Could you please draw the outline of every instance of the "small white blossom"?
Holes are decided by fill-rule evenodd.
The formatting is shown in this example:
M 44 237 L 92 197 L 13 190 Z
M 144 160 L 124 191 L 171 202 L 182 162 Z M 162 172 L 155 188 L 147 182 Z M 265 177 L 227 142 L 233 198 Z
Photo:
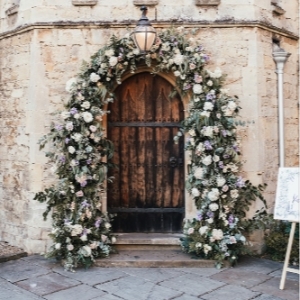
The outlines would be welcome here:
M 104 54 L 106 54 L 104 55 L 109 57 L 114 55 L 114 50 L 113 49 L 110 49 L 106 50 Z
M 206 234 L 208 230 L 208 226 L 203 226 L 199 228 L 199 234 L 202 235 Z
M 214 85 L 213 84 L 212 80 L 208 80 L 210 81 L 207 81 L 207 85 L 210 86 Z
M 85 246 L 81 247 L 80 251 L 79 249 L 80 254 L 81 254 L 86 257 L 92 256 L 91 255 L 92 252 L 91 249 L 88 245 Z
M 194 94 L 201 94 L 203 92 L 202 87 L 202 85 L 200 84 L 194 84 L 193 89 Z
M 214 107 L 213 103 L 211 102 L 205 102 L 204 105 L 203 109 L 205 110 L 209 110 L 212 111 Z
M 220 161 L 220 157 L 218 155 L 214 155 L 213 157 L 213 161 L 216 162 Z
M 211 203 L 209 206 L 209 208 L 211 211 L 215 211 L 218 210 L 219 206 L 219 205 L 215 203 Z
M 216 188 L 212 188 L 210 192 L 208 193 L 208 197 L 211 201 L 215 201 L 219 199 L 219 194 L 220 196 L 219 190 Z
M 203 250 L 205 254 L 206 254 L 213 249 L 212 248 L 210 245 L 206 244 L 203 246 L 203 249 L 205 250 Z
M 202 243 L 198 242 L 195 244 L 196 249 L 197 248 L 201 248 L 202 247 Z
M 203 173 L 204 173 L 202 168 L 198 167 L 195 171 L 194 173 L 194 177 L 197 179 L 202 179 L 203 175 Z
M 191 135 L 189 136 L 196 136 L 196 134 L 195 129 L 191 129 L 187 132 Z
M 111 56 L 109 60 L 109 64 L 111 67 L 115 66 L 118 62 L 118 58 L 114 56 Z
M 179 72 L 178 70 L 174 72 L 175 77 L 179 77 L 181 75 L 180 70 Z
M 61 243 L 56 243 L 55 245 L 55 249 L 58 250 L 61 248 Z
M 72 251 L 74 248 L 75 247 L 71 244 L 69 244 L 68 246 L 67 244 L 67 249 L 68 251 Z
M 74 133 L 71 137 L 73 139 L 77 142 L 79 142 L 82 138 L 82 134 L 78 133 Z
M 82 225 L 76 224 L 72 226 L 71 236 L 76 236 L 82 233 L 83 229 Z
M 72 146 L 69 146 L 68 148 L 68 152 L 71 154 L 75 153 L 76 149 Z
M 89 101 L 84 101 L 81 105 L 81 107 L 86 108 L 84 109 L 89 109 L 90 107 L 91 106 Z
M 209 156 L 204 156 L 206 157 L 202 158 L 201 162 L 205 165 L 207 166 L 211 164 L 212 163 L 212 159 L 211 155 L 207 155 Z
M 82 241 L 87 241 L 87 234 L 86 236 L 85 234 L 81 236 L 80 239 Z
M 217 185 L 218 187 L 222 187 L 226 182 L 226 179 L 224 177 L 220 176 L 218 176 L 217 179 Z
M 93 115 L 91 113 L 87 112 L 83 112 L 82 115 L 83 118 L 86 123 L 89 123 L 93 121 Z
M 187 232 L 189 235 L 194 233 L 194 228 L 189 228 Z
M 216 240 L 222 240 L 223 238 L 223 231 L 220 229 L 213 229 L 212 232 L 212 237 Z
M 65 127 L 68 131 L 72 131 L 74 127 L 72 122 L 67 122 Z
M 181 65 L 182 64 L 184 60 L 184 56 L 180 54 L 176 54 L 174 57 L 174 63 L 177 65 Z
M 98 82 L 100 80 L 100 76 L 97 74 L 93 72 L 93 73 L 90 74 L 90 81 L 93 82 Z
M 196 188 L 192 188 L 191 193 L 194 197 L 196 197 L 200 196 L 200 191 Z
M 235 199 L 238 198 L 239 195 L 238 190 L 235 189 L 230 191 L 230 196 Z

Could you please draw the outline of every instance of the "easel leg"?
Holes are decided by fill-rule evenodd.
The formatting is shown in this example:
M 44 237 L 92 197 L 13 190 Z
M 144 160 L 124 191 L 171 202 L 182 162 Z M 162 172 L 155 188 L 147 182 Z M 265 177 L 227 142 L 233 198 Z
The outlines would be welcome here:
M 292 222 L 291 229 L 289 237 L 289 239 L 286 254 L 284 263 L 283 270 L 280 283 L 280 287 L 279 287 L 282 291 L 284 288 L 286 279 L 286 275 L 289 262 L 290 256 L 291 251 L 293 242 L 296 225 L 296 223 L 294 222 Z

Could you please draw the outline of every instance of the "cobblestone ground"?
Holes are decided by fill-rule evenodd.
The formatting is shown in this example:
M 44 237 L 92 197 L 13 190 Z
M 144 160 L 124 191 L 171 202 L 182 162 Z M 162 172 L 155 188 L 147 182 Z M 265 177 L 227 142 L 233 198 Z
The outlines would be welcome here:
M 93 299 L 114 300 L 153 300 L 169 299 L 180 300 L 246 300 L 250 299 L 263 300 L 278 300 L 282 299 L 293 300 L 299 300 L 299 274 L 288 273 L 284 291 L 279 289 L 279 285 L 283 264 L 259 258 L 244 258 L 237 267 L 218 270 L 214 268 L 102 268 L 94 267 L 88 270 L 78 268 L 75 273 L 65 271 L 60 265 L 53 261 L 44 259 L 40 256 L 34 255 L 16 260 L 0 263 L 0 300 L 33 300 L 38 299 L 61 300 L 89 300 Z

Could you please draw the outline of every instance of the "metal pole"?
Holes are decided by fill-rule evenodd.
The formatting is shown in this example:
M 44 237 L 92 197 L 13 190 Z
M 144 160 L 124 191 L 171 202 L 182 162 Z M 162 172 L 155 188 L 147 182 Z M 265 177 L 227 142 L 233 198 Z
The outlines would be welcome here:
M 290 55 L 291 54 L 287 52 L 283 49 L 276 45 L 274 50 L 273 53 L 273 58 L 276 63 L 276 72 L 278 76 L 278 104 L 279 126 L 279 167 L 284 167 L 285 165 L 285 149 L 284 126 L 284 116 L 283 93 L 283 71 L 285 63 Z

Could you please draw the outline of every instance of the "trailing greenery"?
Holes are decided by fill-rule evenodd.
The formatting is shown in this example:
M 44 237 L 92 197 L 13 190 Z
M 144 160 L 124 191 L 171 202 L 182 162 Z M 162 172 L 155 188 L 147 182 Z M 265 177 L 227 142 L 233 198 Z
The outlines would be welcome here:
M 95 257 L 107 256 L 115 239 L 110 230 L 110 216 L 101 212 L 101 203 L 105 188 L 107 177 L 107 168 L 112 167 L 110 160 L 113 154 L 113 143 L 105 138 L 102 117 L 109 112 L 103 110 L 108 103 L 114 101 L 114 89 L 116 84 L 121 84 L 124 71 L 133 73 L 142 65 L 148 66 L 154 75 L 161 72 L 170 72 L 177 79 L 173 94 L 178 92 L 182 95 L 188 95 L 190 102 L 187 108 L 189 115 L 183 122 L 182 128 L 174 138 L 175 143 L 185 134 L 186 140 L 186 150 L 189 154 L 188 169 L 186 187 L 194 199 L 198 212 L 194 219 L 185 221 L 184 228 L 185 238 L 181 239 L 184 251 L 195 253 L 200 256 L 217 260 L 219 268 L 226 258 L 235 263 L 238 256 L 243 250 L 246 243 L 244 232 L 255 225 L 253 220 L 245 219 L 247 211 L 252 202 L 259 198 L 264 202 L 261 192 L 265 186 L 254 186 L 238 174 L 242 164 L 240 158 L 240 143 L 236 133 L 236 117 L 239 111 L 238 98 L 229 96 L 222 86 L 225 78 L 220 69 L 212 71 L 206 68 L 209 57 L 193 34 L 180 27 L 160 31 L 150 53 L 141 55 L 128 34 L 120 39 L 113 36 L 108 44 L 91 57 L 90 62 L 85 63 L 80 73 L 68 81 L 66 88 L 70 96 L 64 110 L 57 115 L 61 118 L 52 124 L 50 132 L 40 142 L 42 149 L 48 142 L 50 150 L 47 155 L 54 166 L 58 180 L 54 185 L 35 195 L 35 200 L 48 203 L 44 218 L 52 211 L 53 227 L 51 235 L 54 243 L 48 255 L 63 259 L 67 268 L 71 269 L 79 263 L 89 266 L 93 262 Z
M 281 261 L 281 262 L 285 260 L 286 253 L 291 227 L 291 222 L 278 220 L 274 220 L 271 214 L 265 222 L 265 244 L 266 248 L 264 254 L 271 258 L 273 260 L 277 261 Z M 299 265 L 299 223 L 297 223 L 296 226 L 290 258 L 290 263 L 294 265 Z

